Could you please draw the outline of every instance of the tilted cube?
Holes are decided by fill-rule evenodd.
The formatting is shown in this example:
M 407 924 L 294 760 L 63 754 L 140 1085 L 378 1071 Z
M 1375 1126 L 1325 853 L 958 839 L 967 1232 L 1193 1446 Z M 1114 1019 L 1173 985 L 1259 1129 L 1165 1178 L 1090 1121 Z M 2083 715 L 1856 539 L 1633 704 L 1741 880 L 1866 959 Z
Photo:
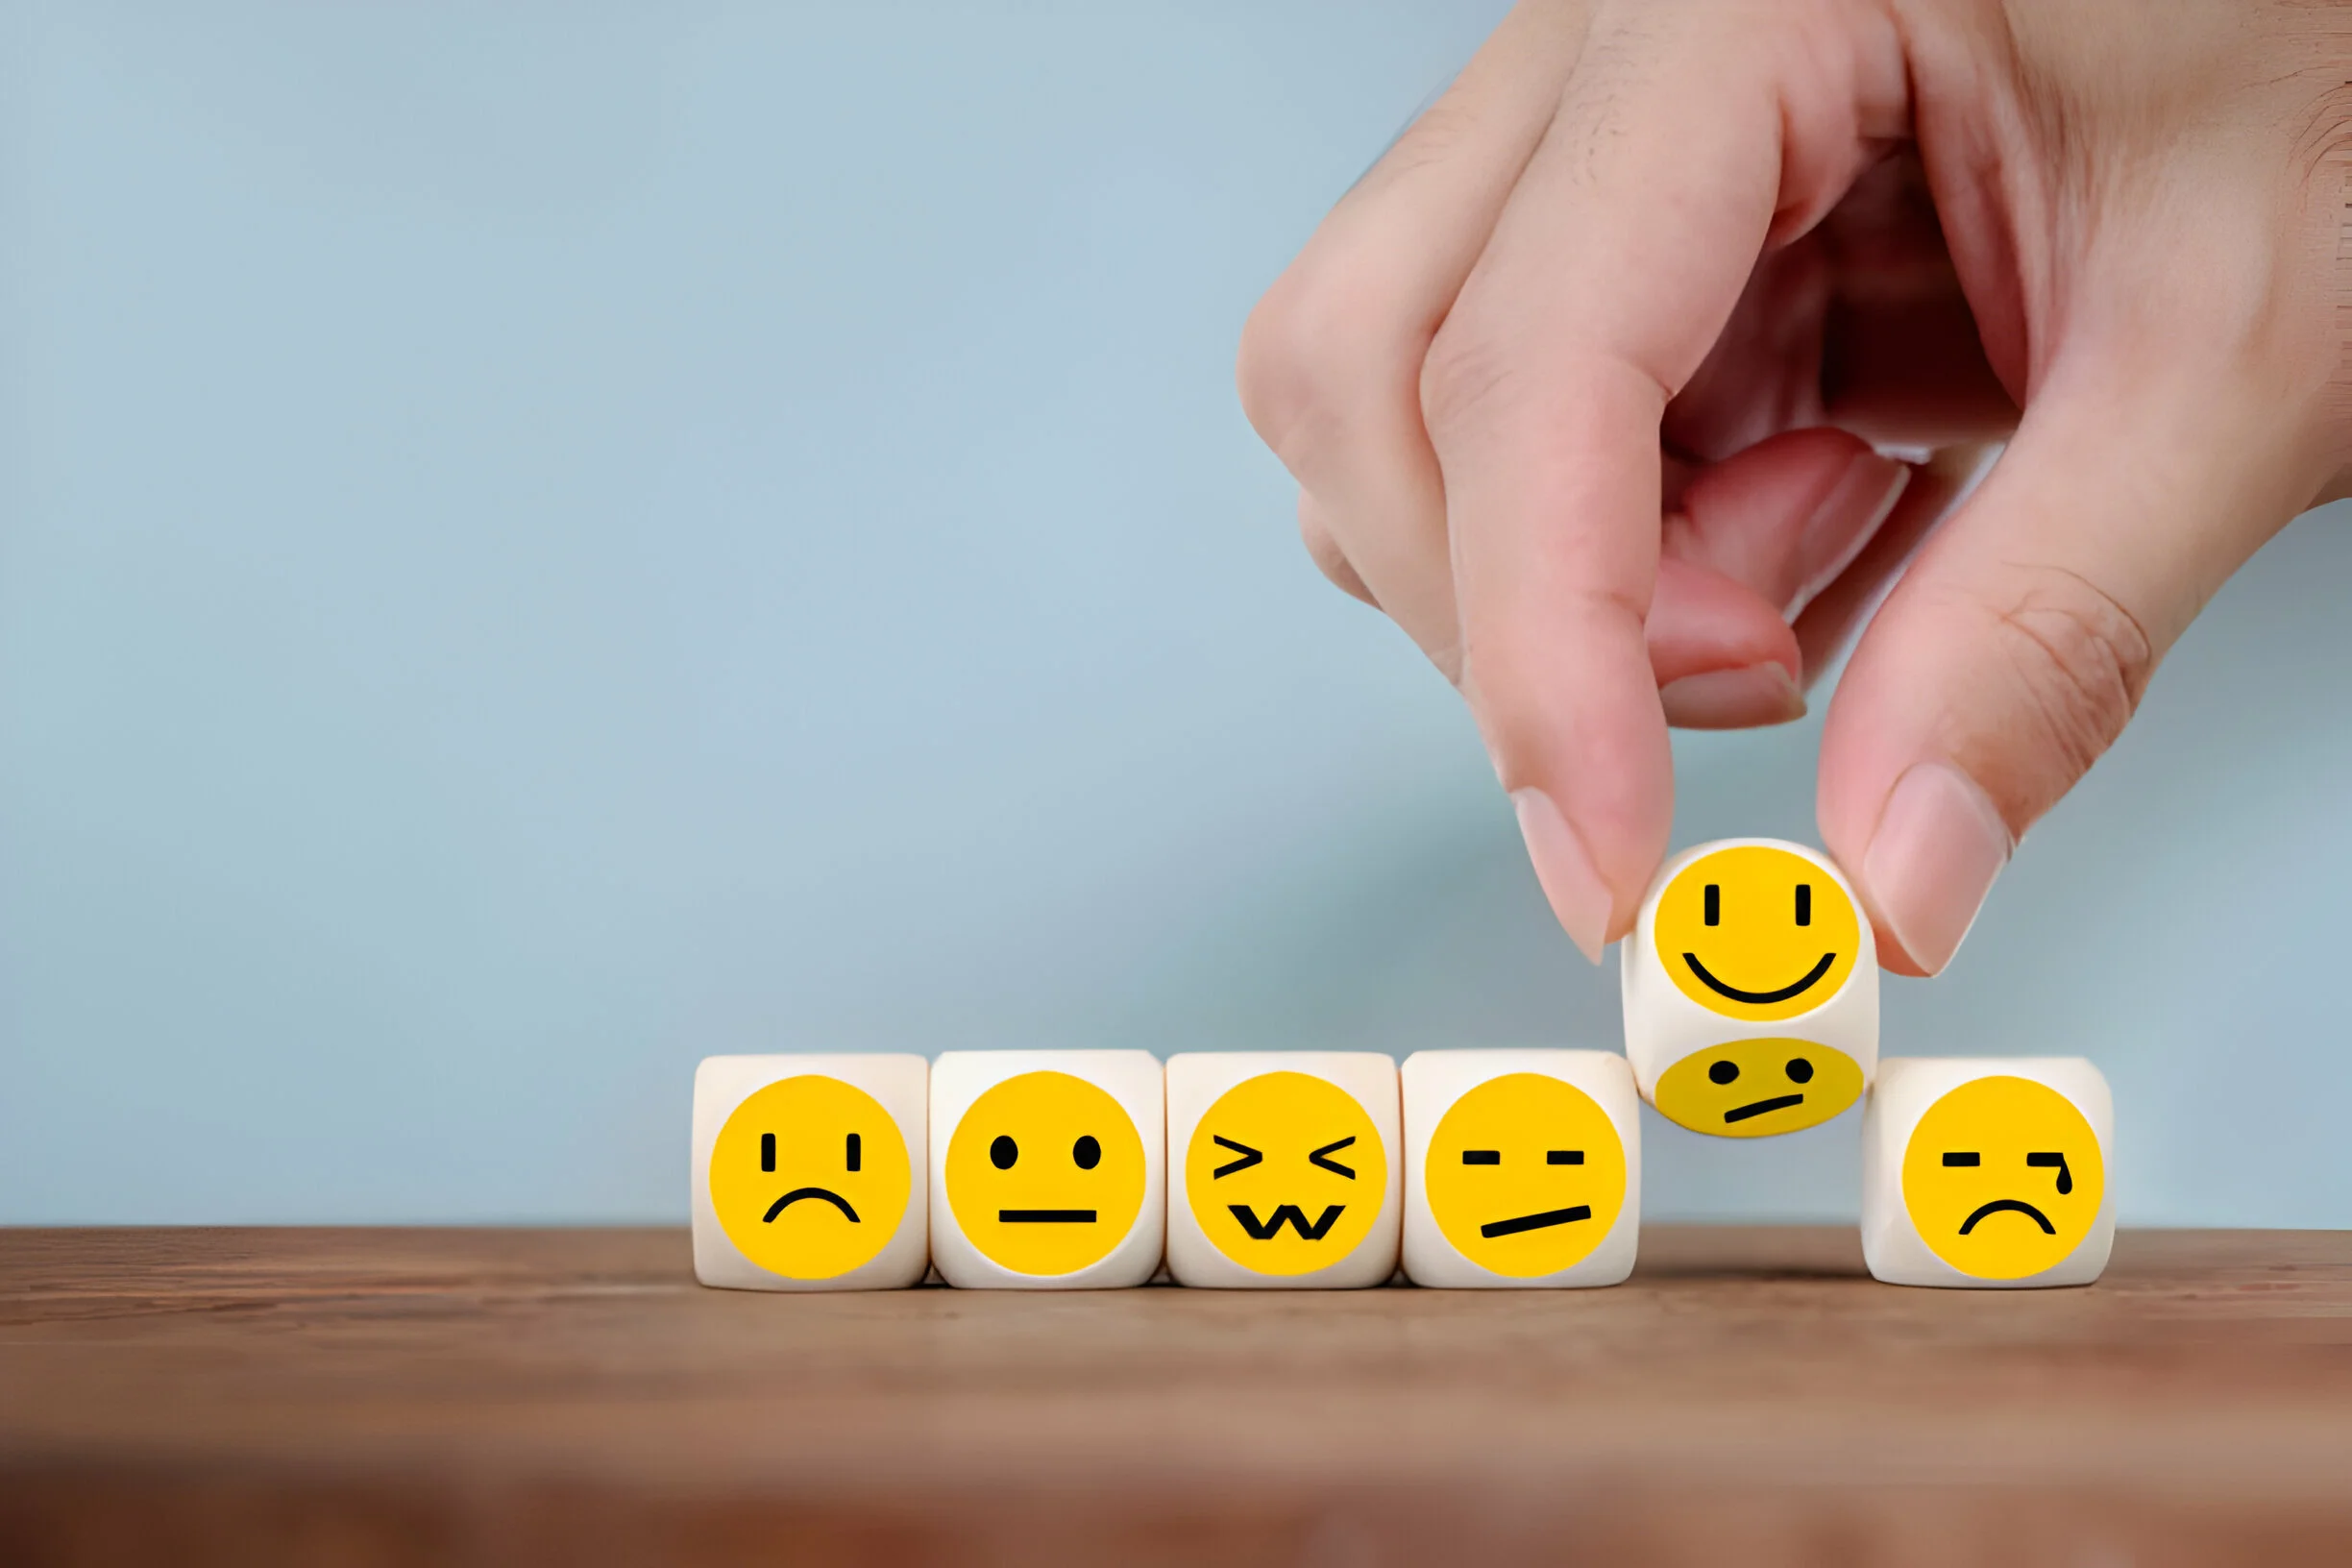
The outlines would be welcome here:
M 1416 1052 L 1401 1068 L 1406 1164 L 1403 1267 L 1420 1286 L 1460 1287 L 1606 1286 L 1625 1281 L 1634 1265 L 1640 1224 L 1640 1102 L 1626 1059 L 1612 1052 L 1555 1049 L 1482 1049 Z
M 769 1290 L 872 1289 L 910 1286 L 924 1278 L 928 1260 L 927 1065 L 919 1055 L 722 1055 L 702 1060 L 695 1076 L 692 1139 L 692 1232 L 696 1277 L 706 1286 Z
M 1168 1265 L 1177 1283 L 1199 1286 L 1298 1288 L 1373 1286 L 1392 1278 L 1399 1259 L 1402 1169 L 1397 1069 L 1392 1058 L 1377 1053 L 1186 1053 L 1167 1063 L 1169 1153 L 1174 1168 L 1168 1213 Z
M 968 1287 L 1095 1288 L 1141 1286 L 1157 1272 L 1162 1259 L 1165 1208 L 1165 1155 L 1163 1069 L 1156 1057 L 1139 1050 L 1019 1050 L 943 1053 L 931 1072 L 933 1262 L 948 1285 Z
M 2077 1286 L 2096 1281 L 2107 1263 L 2115 1226 L 2107 1175 L 2113 1141 L 2113 1095 L 2098 1069 L 2084 1058 L 1891 1058 L 1883 1062 L 1865 1115 L 1862 1238 L 1866 1262 L 1874 1277 L 1891 1284 L 1987 1288 Z
M 1670 859 L 1645 899 L 1634 929 L 1620 945 L 1627 1056 L 1641 1094 L 1677 1124 L 1717 1137 L 1751 1138 L 1793 1132 L 1824 1122 L 1857 1101 L 1875 1072 L 1878 1031 L 1878 971 L 1872 929 L 1850 884 L 1825 855 L 1808 847 L 1776 840 L 1741 839 L 1703 845 Z

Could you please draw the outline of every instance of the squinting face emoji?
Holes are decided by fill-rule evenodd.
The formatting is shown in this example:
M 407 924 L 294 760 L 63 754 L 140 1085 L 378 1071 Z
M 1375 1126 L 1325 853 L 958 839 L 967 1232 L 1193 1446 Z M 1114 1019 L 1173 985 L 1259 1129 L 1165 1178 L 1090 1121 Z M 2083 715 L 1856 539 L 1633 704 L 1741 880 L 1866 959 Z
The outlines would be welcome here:
M 1557 1078 L 1517 1072 L 1490 1080 L 1465 1092 L 1441 1117 L 1428 1147 L 1423 1176 L 1430 1211 L 1444 1237 L 1469 1261 L 1497 1274 L 1527 1279 L 1556 1273 L 1580 1262 L 1610 1233 L 1623 1207 L 1628 1178 L 1623 1143 L 1606 1114 L 1588 1094 Z
M 1914 1226 L 1932 1252 L 1961 1273 L 1983 1279 L 2016 1279 L 2042 1272 L 2064 1261 L 2082 1242 L 2097 1217 L 2103 1198 L 2103 1159 L 2095 1134 L 2082 1114 L 2065 1095 L 2034 1080 L 2000 1074 L 1963 1083 L 1931 1105 L 1913 1129 L 1902 1162 L 1902 1196 Z
M 1687 865 L 1661 893 L 1652 924 L 1657 958 L 1682 995 L 1719 1017 L 1747 1024 L 1796 1018 L 1826 1003 L 1850 982 L 1861 948 L 1858 912 L 1839 882 L 1807 858 L 1780 847 L 1748 845 L 1720 849 Z M 1843 1052 L 1801 1038 L 1746 1040 L 1691 1054 L 1661 1073 L 1654 1097 L 1660 1111 L 1681 1125 L 1719 1136 L 1756 1137 L 1791 1132 L 1827 1120 L 1854 1102 L 1864 1087 L 1860 1066 Z
M 985 1090 L 965 1113 L 949 1141 L 942 1180 L 962 1234 L 986 1257 L 1013 1272 L 1042 1276 L 1071 1273 L 1103 1260 L 1127 1237 L 1140 1212 L 1146 1182 L 1144 1148 L 1133 1121 L 1117 1100 L 1100 1087 L 1070 1074 L 1041 1070 L 1016 1075 Z
M 1366 1236 L 1384 1205 L 1387 1179 L 1384 1152 L 1370 1116 L 1354 1097 L 1328 1080 L 1291 1070 L 1253 1076 L 1228 1090 L 1199 1118 L 1188 1152 L 1185 1172 L 1187 1199 L 1200 1230 L 1226 1258 L 1256 1272 L 1285 1276 L 1310 1273 L 1346 1258 Z
M 866 1091 L 833 1077 L 810 1074 L 772 1083 L 746 1098 L 729 1116 L 713 1143 L 708 1185 L 713 1210 L 729 1238 L 751 1262 L 788 1279 L 833 1279 L 874 1259 L 894 1236 L 905 1214 L 912 1188 L 908 1151 L 894 1118 Z

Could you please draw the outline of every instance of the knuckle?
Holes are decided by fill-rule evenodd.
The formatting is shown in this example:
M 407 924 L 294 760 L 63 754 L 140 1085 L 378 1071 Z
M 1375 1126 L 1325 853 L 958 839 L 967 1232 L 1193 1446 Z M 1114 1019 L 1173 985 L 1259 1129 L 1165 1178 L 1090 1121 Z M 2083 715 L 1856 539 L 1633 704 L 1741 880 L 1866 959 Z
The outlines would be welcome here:
M 1418 391 L 1423 421 L 1433 437 L 1440 442 L 1474 426 L 1507 394 L 1514 380 L 1513 361 L 1506 346 L 1487 333 L 1453 319 L 1436 333 L 1421 369 Z
M 2053 795 L 2086 772 L 2118 738 L 2134 714 L 2155 666 L 2155 647 L 2144 627 L 2122 603 L 2083 576 L 2060 567 L 2043 567 L 2032 570 L 1992 607 L 1992 628 L 2021 697 L 2023 719 L 2045 756 L 2065 772 Z
M 1392 282 L 1357 258 L 1316 257 L 1311 250 L 1283 275 L 1254 308 L 1242 331 L 1237 369 L 1237 386 L 1245 414 L 1265 443 L 1297 474 L 1370 404 L 1409 383 L 1414 347 L 1409 338 L 1410 311 Z

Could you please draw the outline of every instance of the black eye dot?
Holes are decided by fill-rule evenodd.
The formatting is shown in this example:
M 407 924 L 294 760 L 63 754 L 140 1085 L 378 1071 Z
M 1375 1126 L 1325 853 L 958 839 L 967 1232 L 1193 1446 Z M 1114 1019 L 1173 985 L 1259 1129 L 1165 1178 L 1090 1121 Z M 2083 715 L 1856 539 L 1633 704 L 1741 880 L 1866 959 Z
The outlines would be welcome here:
M 1708 926 L 1720 925 L 1721 906 L 1720 886 L 1716 884 L 1705 884 L 1703 892 L 1703 923 Z
M 851 1132 L 846 1135 L 845 1143 L 845 1167 L 848 1172 L 855 1173 L 860 1172 L 862 1161 L 862 1139 L 859 1133 Z
M 1809 926 L 1812 916 L 1812 890 L 1809 883 L 1799 883 L 1795 891 L 1795 923 L 1799 926 Z
M 1075 1142 L 1072 1153 L 1073 1160 L 1079 1168 L 1090 1170 L 1100 1163 L 1101 1150 L 1098 1140 L 1091 1135 L 1082 1135 Z
M 1016 1140 L 1008 1135 L 1000 1135 L 992 1141 L 989 1152 L 992 1164 L 999 1170 L 1009 1169 L 1015 1164 L 1018 1157 L 1018 1149 Z
M 1738 1079 L 1740 1069 L 1735 1063 L 1727 1059 L 1714 1062 L 1707 1069 L 1707 1075 L 1711 1082 L 1718 1085 L 1727 1085 Z
M 1806 1058 L 1800 1057 L 1789 1060 L 1785 1067 L 1786 1076 L 1792 1081 L 1799 1084 L 1808 1083 L 1814 1075 L 1815 1070 L 1812 1064 Z

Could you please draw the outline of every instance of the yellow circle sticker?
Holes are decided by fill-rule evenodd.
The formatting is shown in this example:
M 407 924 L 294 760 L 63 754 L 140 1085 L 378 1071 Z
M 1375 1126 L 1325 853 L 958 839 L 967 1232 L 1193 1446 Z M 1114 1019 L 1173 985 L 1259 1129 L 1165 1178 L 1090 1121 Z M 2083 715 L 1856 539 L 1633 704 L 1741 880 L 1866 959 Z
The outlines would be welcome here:
M 1277 1071 L 1249 1078 L 1222 1094 L 1196 1125 L 1186 1159 L 1187 1202 L 1202 1232 L 1226 1258 L 1255 1272 L 1279 1276 L 1304 1275 L 1343 1260 L 1363 1240 L 1384 1207 L 1387 1176 L 1384 1148 L 1369 1115 L 1355 1097 L 1329 1080 L 1297 1071 Z
M 1861 1067 L 1842 1051 L 1799 1039 L 1769 1038 L 1737 1041 L 1697 1051 L 1673 1064 L 1658 1077 L 1654 1103 L 1669 1119 L 1691 1130 L 1727 1138 L 1756 1138 L 1794 1132 L 1825 1122 L 1857 1101 L 1864 1088 Z
M 1500 1275 L 1527 1279 L 1556 1273 L 1583 1260 L 1614 1227 L 1624 1204 L 1628 1177 L 1624 1147 L 1613 1123 L 1596 1101 L 1572 1084 L 1545 1075 L 1521 1072 L 1494 1078 L 1468 1090 L 1450 1107 L 1433 1134 L 1422 1173 L 1431 1213 L 1448 1241 L 1472 1262 Z
M 1745 1022 L 1793 1018 L 1825 1004 L 1844 988 L 1856 964 L 1861 935 L 1857 911 L 1840 884 L 1813 861 L 1789 849 L 1750 844 L 1718 850 L 1693 862 L 1676 875 L 1660 895 L 1652 923 L 1658 960 L 1682 994 L 1711 1012 Z
M 1014 1272 L 1043 1277 L 1076 1272 L 1108 1257 L 1132 1230 L 1141 1209 L 1147 1174 L 1142 1139 L 1127 1112 L 1106 1090 L 1072 1074 L 1041 1069 L 1017 1075 L 987 1089 L 968 1109 L 950 1139 L 942 1175 L 952 1213 L 965 1237 L 989 1260 Z
M 723 1124 L 712 1147 L 707 1184 L 714 1212 L 728 1237 L 752 1263 L 787 1278 L 815 1281 L 836 1278 L 874 1259 L 897 1231 L 910 1202 L 911 1170 L 907 1148 L 896 1122 L 878 1101 L 855 1086 L 828 1076 L 808 1074 L 771 1083 L 741 1101 Z
M 1985 1279 L 2017 1279 L 2045 1271 L 2068 1258 L 2088 1235 L 2101 1208 L 2104 1187 L 2103 1157 L 2092 1126 L 2070 1099 L 2045 1084 L 2007 1074 L 1970 1080 L 1948 1092 L 1925 1111 L 1910 1136 L 1901 1170 L 1902 1198 L 1916 1230 L 1934 1254 L 1963 1274 Z

